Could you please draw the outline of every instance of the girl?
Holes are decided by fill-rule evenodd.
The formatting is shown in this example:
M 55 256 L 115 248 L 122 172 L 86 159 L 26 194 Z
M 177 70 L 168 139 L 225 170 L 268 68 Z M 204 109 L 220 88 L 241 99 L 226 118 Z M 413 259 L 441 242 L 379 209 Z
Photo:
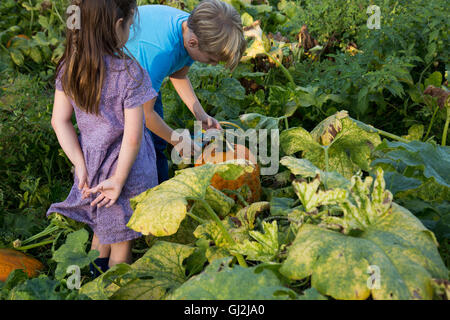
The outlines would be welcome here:
M 56 212 L 78 221 L 85 223 L 94 231 L 94 235 L 91 249 L 100 251 L 100 258 L 95 261 L 103 271 L 118 263 L 131 263 L 132 240 L 137 238 L 141 235 L 125 226 L 132 215 L 129 199 L 157 185 L 156 157 L 151 135 L 142 129 L 145 122 L 143 106 L 149 111 L 147 124 L 151 130 L 175 146 L 177 151 L 181 147 L 170 139 L 172 131 L 153 110 L 157 94 L 153 88 L 147 72 L 142 69 L 137 62 L 124 53 L 124 46 L 128 39 L 130 27 L 133 23 L 136 7 L 135 0 L 75 0 L 71 4 L 79 6 L 81 14 L 81 29 L 67 30 L 66 49 L 57 69 L 56 89 L 52 119 L 52 125 L 62 148 L 75 167 L 74 184 L 67 199 L 63 202 L 51 205 L 46 215 Z M 80 134 L 78 139 L 71 120 L 74 110 Z

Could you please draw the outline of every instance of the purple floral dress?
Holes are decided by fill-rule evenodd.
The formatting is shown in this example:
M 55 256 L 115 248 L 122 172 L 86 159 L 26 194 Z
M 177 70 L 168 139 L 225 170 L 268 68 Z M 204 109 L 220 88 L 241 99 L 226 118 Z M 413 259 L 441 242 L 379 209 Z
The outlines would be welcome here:
M 88 173 L 88 186 L 92 188 L 113 175 L 116 168 L 124 130 L 124 108 L 132 108 L 137 107 L 157 96 L 147 72 L 140 69 L 136 62 L 105 56 L 106 73 L 102 91 L 99 115 L 89 114 L 78 108 L 71 99 L 71 103 L 74 108 L 78 127 L 80 132 L 79 141 L 84 155 Z M 104 207 L 98 208 L 89 205 L 98 195 L 92 195 L 83 201 L 81 192 L 78 188 L 78 179 L 74 174 L 74 183 L 69 195 L 64 202 L 52 204 L 46 215 L 56 212 L 75 220 L 85 223 L 90 226 L 97 236 L 102 244 L 110 244 L 138 238 L 141 234 L 132 230 L 126 226 L 133 212 L 130 205 L 129 199 L 157 185 L 156 157 L 151 135 L 143 129 L 143 138 L 139 152 L 120 196 L 115 204 L 109 208 Z M 58 76 L 56 83 L 56 89 L 62 91 L 61 81 Z

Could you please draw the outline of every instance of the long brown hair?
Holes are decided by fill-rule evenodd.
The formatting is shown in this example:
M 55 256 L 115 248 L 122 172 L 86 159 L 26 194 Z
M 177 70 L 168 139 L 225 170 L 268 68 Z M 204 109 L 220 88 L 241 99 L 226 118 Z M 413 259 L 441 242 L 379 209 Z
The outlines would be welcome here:
M 80 7 L 81 18 L 80 29 L 72 29 L 67 28 L 65 52 L 60 60 L 56 72 L 57 76 L 61 71 L 61 83 L 64 91 L 76 104 L 79 108 L 89 113 L 98 114 L 99 110 L 102 89 L 106 71 L 104 55 L 114 56 L 124 59 L 129 59 L 123 48 L 119 48 L 120 41 L 115 31 L 115 23 L 122 18 L 124 27 L 136 11 L 136 0 L 73 0 L 71 4 Z

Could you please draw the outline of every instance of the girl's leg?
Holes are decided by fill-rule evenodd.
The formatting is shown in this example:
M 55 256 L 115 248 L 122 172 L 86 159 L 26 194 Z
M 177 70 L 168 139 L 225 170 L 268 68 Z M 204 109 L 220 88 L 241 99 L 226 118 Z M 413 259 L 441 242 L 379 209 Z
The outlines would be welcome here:
M 100 253 L 99 258 L 106 258 L 110 256 L 111 249 L 111 245 L 109 244 L 101 244 L 96 234 L 94 232 L 94 234 L 91 246 L 91 250 L 98 250 Z
M 133 247 L 134 240 L 128 240 L 130 241 L 125 241 L 111 244 L 111 249 L 109 261 L 109 266 L 110 268 L 115 265 L 120 263 L 124 263 L 131 264 L 132 262 L 132 245 Z

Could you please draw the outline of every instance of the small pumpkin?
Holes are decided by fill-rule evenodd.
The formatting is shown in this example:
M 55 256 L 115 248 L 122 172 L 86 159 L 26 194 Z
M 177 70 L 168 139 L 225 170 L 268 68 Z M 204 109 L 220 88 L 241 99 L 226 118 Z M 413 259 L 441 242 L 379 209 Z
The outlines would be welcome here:
M 29 277 L 33 277 L 38 275 L 39 271 L 43 269 L 44 265 L 36 259 L 16 250 L 10 249 L 0 249 L 0 281 L 5 282 L 11 272 L 16 269 L 23 269 L 27 273 Z
M 257 163 L 256 157 L 252 154 L 250 150 L 243 145 L 237 144 L 231 145 L 232 148 L 227 148 L 227 150 L 219 151 L 217 153 L 218 147 L 218 143 L 211 143 L 204 148 L 201 157 L 201 161 L 196 161 L 195 167 L 208 163 L 220 163 L 232 159 L 246 159 L 255 169 L 251 173 L 247 172 L 243 174 L 236 180 L 225 180 L 218 174 L 214 175 L 211 181 L 211 185 L 218 190 L 230 189 L 228 190 L 237 190 L 245 184 L 247 184 L 251 191 L 251 195 L 245 200 L 251 203 L 259 201 L 261 193 L 260 168 Z M 237 197 L 233 195 L 226 194 L 231 197 L 236 201 Z

